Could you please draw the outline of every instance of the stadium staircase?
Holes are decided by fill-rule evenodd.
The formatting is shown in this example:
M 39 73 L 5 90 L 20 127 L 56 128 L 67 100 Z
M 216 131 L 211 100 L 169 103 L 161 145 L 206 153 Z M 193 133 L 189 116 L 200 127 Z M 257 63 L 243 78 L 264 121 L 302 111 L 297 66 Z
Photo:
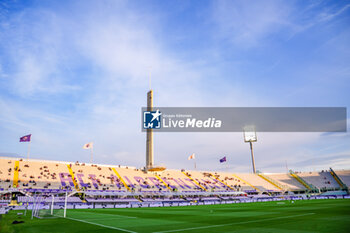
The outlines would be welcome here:
M 85 194 L 80 192 L 79 193 L 80 189 L 76 179 L 74 175 L 74 173 L 72 169 L 70 164 L 67 164 L 67 166 L 69 173 L 71 176 L 74 186 L 76 190 L 76 192 L 79 192 L 78 195 L 79 197 L 82 201 L 84 203 L 86 202 L 85 195 Z
M 18 186 L 19 176 L 19 161 L 15 161 L 14 171 L 13 186 L 15 188 L 19 187 Z
M 241 181 L 242 181 L 253 188 L 258 192 L 261 193 L 262 191 L 248 182 L 244 180 L 235 174 L 232 174 L 233 176 Z
M 76 190 L 76 191 L 80 191 L 79 186 L 74 175 L 74 173 L 70 165 L 68 163 L 67 165 L 69 173 L 71 176 L 74 186 Z
M 309 191 L 317 191 L 318 193 L 318 189 L 312 185 L 307 183 L 306 181 L 296 174 L 291 170 L 290 171 L 290 175 L 293 177 L 300 183 Z
M 171 191 L 172 191 L 172 190 L 167 183 L 165 183 L 163 179 L 160 178 L 162 177 L 160 177 L 156 174 L 153 175 L 162 183 Z
M 219 182 L 223 184 L 230 189 L 235 191 L 235 189 L 231 187 L 223 180 L 216 178 L 213 174 L 209 173 L 210 176 Z
M 190 176 L 188 175 L 183 171 L 181 172 L 190 179 L 197 185 L 202 189 L 205 191 L 208 191 L 206 189 L 195 180 Z
M 130 192 L 131 191 L 129 187 L 124 180 L 120 175 L 115 168 L 112 168 L 113 171 L 117 176 L 123 184 L 128 191 Z
M 337 183 L 338 183 L 342 190 L 346 191 L 349 195 L 349 190 L 347 186 L 336 173 L 332 168 L 330 168 L 330 172 L 333 177 Z
M 280 183 L 273 179 L 264 175 L 265 174 L 259 173 L 257 175 L 271 184 L 277 188 L 282 191 L 288 191 L 289 189 L 289 187 L 285 185 L 280 184 Z

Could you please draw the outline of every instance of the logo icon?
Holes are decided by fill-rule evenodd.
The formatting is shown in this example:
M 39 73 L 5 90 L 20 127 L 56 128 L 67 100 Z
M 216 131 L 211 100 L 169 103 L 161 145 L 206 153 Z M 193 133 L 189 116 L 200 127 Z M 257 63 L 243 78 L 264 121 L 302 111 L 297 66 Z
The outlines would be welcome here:
M 157 129 L 161 128 L 161 117 L 162 113 L 158 110 L 156 111 L 144 111 L 143 114 L 143 125 L 144 129 Z

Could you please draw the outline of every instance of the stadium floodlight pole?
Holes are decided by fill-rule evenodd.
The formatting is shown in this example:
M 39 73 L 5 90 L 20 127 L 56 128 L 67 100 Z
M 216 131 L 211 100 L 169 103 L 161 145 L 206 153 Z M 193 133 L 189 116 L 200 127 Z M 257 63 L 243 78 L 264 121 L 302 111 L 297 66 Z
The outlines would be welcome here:
M 65 201 L 64 212 L 64 218 L 66 218 L 66 214 L 67 204 L 68 192 L 66 191 Z
M 253 145 L 252 143 L 257 141 L 257 137 L 255 127 L 254 125 L 248 125 L 250 126 L 245 126 L 243 131 L 244 133 L 244 141 L 250 143 L 251 156 L 252 162 L 253 173 L 255 174 L 256 173 L 255 162 L 254 158 Z
M 253 173 L 255 174 L 256 173 L 255 162 L 254 158 L 253 145 L 251 141 L 250 140 L 250 145 L 251 155 L 252 161 Z

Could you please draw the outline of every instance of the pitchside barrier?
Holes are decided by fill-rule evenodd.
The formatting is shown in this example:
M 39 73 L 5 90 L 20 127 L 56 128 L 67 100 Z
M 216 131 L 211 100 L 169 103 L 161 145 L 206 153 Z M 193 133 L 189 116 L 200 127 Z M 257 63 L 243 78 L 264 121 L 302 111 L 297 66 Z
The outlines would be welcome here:
M 205 205 L 227 204 L 246 203 L 264 202 L 279 201 L 305 200 L 318 199 L 350 199 L 350 196 L 321 196 L 319 197 L 308 197 L 310 198 L 302 197 L 296 197 L 274 198 L 253 198 L 245 200 L 225 201 L 215 201 L 193 202 L 162 202 L 136 203 L 121 205 L 105 205 L 101 204 L 97 205 L 85 205 L 85 208 L 90 208 L 88 209 L 99 208 L 136 208 L 159 207 L 165 207 L 182 206 Z M 84 208 L 83 206 L 80 206 L 80 208 Z

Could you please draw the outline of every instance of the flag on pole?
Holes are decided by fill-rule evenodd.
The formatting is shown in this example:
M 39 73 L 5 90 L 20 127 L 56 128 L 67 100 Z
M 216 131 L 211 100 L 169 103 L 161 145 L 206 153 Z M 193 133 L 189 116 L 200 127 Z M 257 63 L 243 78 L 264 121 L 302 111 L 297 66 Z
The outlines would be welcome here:
M 195 154 L 194 153 L 188 157 L 188 161 L 189 160 L 195 159 Z
M 226 162 L 226 156 L 224 156 L 224 157 L 220 159 L 220 163 Z
M 84 144 L 83 149 L 92 149 L 93 147 L 93 142 L 89 142 L 89 143 Z
M 27 135 L 26 135 L 22 137 L 20 137 L 20 142 L 30 142 L 31 138 L 31 134 Z

